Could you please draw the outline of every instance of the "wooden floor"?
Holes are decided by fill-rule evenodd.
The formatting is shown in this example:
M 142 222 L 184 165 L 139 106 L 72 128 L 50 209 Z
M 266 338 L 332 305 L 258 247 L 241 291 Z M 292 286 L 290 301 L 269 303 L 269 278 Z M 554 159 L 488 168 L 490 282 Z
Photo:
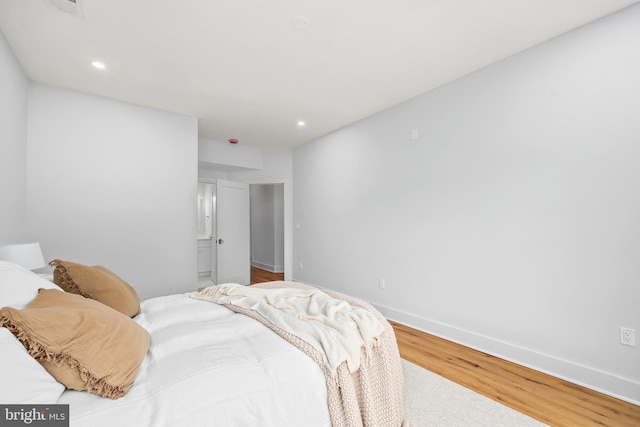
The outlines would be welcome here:
M 284 280 L 284 273 L 275 273 L 252 266 L 251 269 L 251 279 L 250 284 L 261 283 L 271 281 L 279 281 Z
M 454 343 L 425 333 L 395 322 L 390 322 L 394 328 L 401 357 L 420 366 L 545 423 L 555 427 L 582 427 L 599 426 L 622 427 L 640 427 L 640 407 L 576 385 L 542 373 Z M 252 267 L 251 272 L 251 284 L 283 279 L 284 275 Z
M 597 426 L 626 427 L 640 427 L 640 407 L 512 363 L 422 332 L 394 322 L 390 322 L 394 328 L 400 351 L 401 357 L 477 392 L 552 426 L 582 427 Z

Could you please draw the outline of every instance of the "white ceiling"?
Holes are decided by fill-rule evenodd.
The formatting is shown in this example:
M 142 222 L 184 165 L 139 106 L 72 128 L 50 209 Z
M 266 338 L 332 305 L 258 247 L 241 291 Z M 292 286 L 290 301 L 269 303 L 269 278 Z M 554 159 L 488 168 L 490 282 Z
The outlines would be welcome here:
M 234 0 L 78 0 L 85 16 L 81 19 L 55 10 L 47 0 L 0 0 L 0 27 L 27 76 L 34 81 L 198 117 L 200 137 L 217 140 L 238 139 L 242 145 L 264 149 L 292 147 L 325 134 L 596 19 L 640 0 Z M 107 69 L 100 71 L 89 65 L 95 59 L 105 62 Z M 301 16 L 309 20 L 306 28 L 298 29 L 293 26 Z M 299 119 L 308 122 L 302 129 L 297 126 Z

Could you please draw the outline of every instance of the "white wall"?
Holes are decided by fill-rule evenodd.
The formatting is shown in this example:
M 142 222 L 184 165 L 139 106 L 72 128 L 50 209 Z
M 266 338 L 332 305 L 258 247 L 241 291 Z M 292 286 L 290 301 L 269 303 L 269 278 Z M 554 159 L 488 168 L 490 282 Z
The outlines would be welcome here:
M 619 326 L 640 329 L 640 165 L 640 4 L 579 29 L 315 141 L 294 149 L 294 221 L 301 229 L 294 231 L 294 278 L 358 296 L 376 304 L 388 316 L 408 324 L 634 402 L 640 402 L 640 348 L 619 345 Z M 386 290 L 379 289 L 378 278 L 386 279 Z M 412 129 L 418 129 L 418 139 L 410 139 Z
M 27 118 L 27 93 L 29 82 L 11 51 L 2 33 L 0 31 L 0 199 L 0 244 L 18 242 L 27 239 L 26 230 L 26 140 Z
M 273 185 L 269 184 L 263 185 L 253 185 L 250 187 L 251 191 L 251 263 L 255 266 L 273 271 L 274 265 L 274 202 Z
M 198 172 L 199 181 L 204 182 L 214 182 L 218 179 L 227 179 L 228 172 L 213 168 L 207 167 L 199 167 Z
M 200 139 L 198 145 L 198 159 L 200 167 L 211 168 L 218 168 L 222 170 L 238 168 L 257 169 L 262 169 L 263 165 L 262 151 L 239 144 L 232 144 L 228 142 L 224 142 L 206 139 Z
M 29 92 L 29 101 L 27 189 L 27 222 L 30 235 L 37 236 L 47 259 L 58 258 L 89 264 L 101 264 L 112 270 L 134 286 L 142 298 L 192 290 L 197 286 L 196 246 L 197 142 L 197 119 L 32 83 Z

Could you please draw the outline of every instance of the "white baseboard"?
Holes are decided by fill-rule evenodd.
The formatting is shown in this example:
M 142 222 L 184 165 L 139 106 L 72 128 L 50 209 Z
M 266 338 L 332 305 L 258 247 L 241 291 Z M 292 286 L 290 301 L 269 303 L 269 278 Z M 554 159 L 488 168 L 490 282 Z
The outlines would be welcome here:
M 251 264 L 254 268 L 255 267 L 272 272 L 277 273 L 283 273 L 284 271 L 284 266 L 280 266 L 269 264 L 261 263 L 256 261 L 252 261 Z
M 602 371 L 527 349 L 502 341 L 465 330 L 378 304 L 371 304 L 387 318 L 419 330 L 509 361 L 553 376 L 640 406 L 640 383 L 636 382 Z

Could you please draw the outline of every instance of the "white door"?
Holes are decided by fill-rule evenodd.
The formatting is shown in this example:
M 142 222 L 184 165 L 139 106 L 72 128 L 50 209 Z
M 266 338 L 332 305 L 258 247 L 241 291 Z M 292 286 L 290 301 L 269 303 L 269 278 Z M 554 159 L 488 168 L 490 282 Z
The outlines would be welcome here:
M 218 179 L 217 184 L 216 212 L 217 246 L 217 276 L 216 283 L 219 284 L 231 282 L 246 285 L 250 284 L 250 196 L 248 184 L 240 183 Z

